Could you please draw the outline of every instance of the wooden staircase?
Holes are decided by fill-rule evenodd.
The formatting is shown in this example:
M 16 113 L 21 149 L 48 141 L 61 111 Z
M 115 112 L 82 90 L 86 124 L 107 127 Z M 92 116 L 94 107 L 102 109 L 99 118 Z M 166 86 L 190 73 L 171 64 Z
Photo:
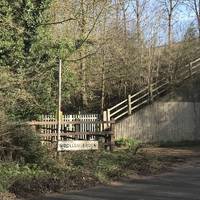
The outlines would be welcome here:
M 170 90 L 172 84 L 180 84 L 185 80 L 192 77 L 198 73 L 200 72 L 200 58 L 197 59 L 184 66 L 180 68 L 176 71 L 176 75 L 173 81 L 172 81 L 168 79 L 162 79 L 157 81 L 153 83 L 149 86 L 144 88 L 140 91 L 133 94 L 128 95 L 127 99 L 124 100 L 120 102 L 112 107 L 108 108 L 103 114 L 103 121 L 109 121 L 114 120 L 118 121 L 123 119 L 129 116 L 135 112 L 142 108 L 146 105 L 150 104 L 158 99 L 162 96 L 168 94 Z

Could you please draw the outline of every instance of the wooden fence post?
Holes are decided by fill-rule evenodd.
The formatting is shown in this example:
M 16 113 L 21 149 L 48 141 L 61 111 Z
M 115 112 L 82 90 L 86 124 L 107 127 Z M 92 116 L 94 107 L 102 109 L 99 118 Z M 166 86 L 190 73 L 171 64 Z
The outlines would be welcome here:
M 110 137 L 110 151 L 113 151 L 115 143 L 115 123 L 112 123 L 111 126 L 111 133 L 112 133 Z
M 190 62 L 189 65 L 189 76 L 192 77 L 192 62 Z
M 128 95 L 128 115 L 131 115 L 131 95 Z
M 108 121 L 110 121 L 110 109 L 107 109 L 107 126 L 106 128 L 110 127 L 110 123 Z
M 149 87 L 149 103 L 153 102 L 153 84 L 150 84 Z
M 103 122 L 108 121 L 107 118 L 107 111 L 103 111 Z M 103 123 L 102 123 L 101 127 L 101 131 L 105 130 L 107 128 L 107 124 Z

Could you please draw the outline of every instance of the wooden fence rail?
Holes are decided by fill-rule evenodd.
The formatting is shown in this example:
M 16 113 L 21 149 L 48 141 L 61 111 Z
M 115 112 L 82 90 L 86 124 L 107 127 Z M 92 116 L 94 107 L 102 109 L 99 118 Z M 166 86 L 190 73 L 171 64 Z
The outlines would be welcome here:
M 127 99 L 126 99 L 112 107 L 103 112 L 103 120 L 106 121 L 110 121 L 111 119 L 115 120 L 119 120 L 125 117 L 126 116 L 130 115 L 142 107 L 154 101 L 162 95 L 167 93 L 169 91 L 171 83 L 168 79 L 162 79 L 150 84 L 150 86 L 144 88 L 140 91 L 132 95 L 128 95 Z M 197 59 L 182 67 L 178 69 L 175 73 L 175 83 L 180 83 L 186 79 L 187 79 L 200 72 L 200 58 Z
M 97 114 L 69 114 L 65 115 L 62 115 L 62 120 L 61 129 L 67 131 L 72 132 L 76 131 L 87 132 L 94 132 L 98 130 L 99 129 L 99 125 L 94 123 L 81 123 L 77 124 L 72 122 L 76 121 L 85 122 L 91 121 L 90 122 L 98 121 L 100 120 L 100 116 Z M 58 124 L 56 122 L 57 119 L 55 115 L 41 115 L 40 120 L 41 122 L 45 122 L 41 127 L 41 132 L 44 134 L 49 134 L 56 133 L 58 128 Z M 83 139 L 87 139 L 85 138 L 88 136 L 84 135 L 79 136 Z
M 61 140 L 97 140 L 100 138 L 104 138 L 104 146 L 107 147 L 112 150 L 112 149 L 114 145 L 114 126 L 115 122 L 114 120 L 112 121 L 62 121 L 61 124 L 65 126 L 61 126 L 61 132 L 60 134 Z M 45 128 L 49 127 L 50 131 L 48 132 L 44 132 L 40 131 L 41 142 L 42 140 L 44 144 L 46 142 L 54 143 L 58 139 L 57 135 L 58 129 L 56 129 L 58 124 L 58 121 L 31 121 L 33 122 L 29 122 L 25 123 L 25 124 L 36 127 L 33 129 L 38 129 L 42 130 L 42 129 L 45 125 Z M 86 130 L 80 130 L 81 125 L 93 125 L 99 127 L 94 130 L 90 130 L 84 131 Z M 66 124 L 67 125 L 78 125 L 79 128 L 75 130 L 71 131 L 65 129 Z M 108 125 L 109 123 L 109 127 L 108 129 Z

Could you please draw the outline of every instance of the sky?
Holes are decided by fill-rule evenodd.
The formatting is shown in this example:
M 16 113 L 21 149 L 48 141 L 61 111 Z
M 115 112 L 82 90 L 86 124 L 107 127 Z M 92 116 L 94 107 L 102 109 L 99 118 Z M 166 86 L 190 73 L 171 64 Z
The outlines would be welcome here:
M 193 23 L 195 26 L 196 24 L 195 14 L 184 5 L 180 5 L 176 11 L 174 16 L 173 25 L 173 37 L 175 41 L 179 41 L 183 38 L 187 28 Z M 155 9 L 156 7 L 159 11 L 158 1 L 154 0 L 150 0 L 151 4 L 150 5 L 151 7 L 149 11 L 148 10 L 150 18 L 149 16 L 151 22 L 145 23 L 144 27 L 143 25 L 143 30 L 146 37 L 151 37 L 151 36 L 157 27 L 155 26 L 157 18 L 157 13 L 155 13 Z M 165 45 L 163 44 L 167 43 L 167 27 L 166 20 L 161 19 L 160 24 L 161 22 L 161 26 L 159 30 L 160 34 L 159 35 L 159 45 Z M 134 21 L 133 20 L 134 17 L 132 13 L 133 13 L 133 8 L 134 7 L 130 6 L 128 11 L 129 13 L 130 26 L 134 27 L 133 26 Z M 153 20 L 154 22 L 155 20 L 155 24 L 153 24 Z

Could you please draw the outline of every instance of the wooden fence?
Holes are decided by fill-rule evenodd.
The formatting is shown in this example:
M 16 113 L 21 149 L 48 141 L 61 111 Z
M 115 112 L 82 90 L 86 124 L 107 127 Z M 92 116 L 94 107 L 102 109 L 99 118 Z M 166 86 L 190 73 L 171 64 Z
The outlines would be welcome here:
M 61 140 L 98 140 L 102 138 L 104 139 L 104 145 L 107 149 L 108 146 L 111 151 L 114 145 L 114 127 L 115 121 L 98 121 L 100 120 L 92 121 L 67 121 L 62 120 L 61 123 L 62 127 L 60 135 Z M 50 132 L 40 132 L 41 141 L 46 144 L 50 144 L 50 146 L 55 143 L 58 139 L 58 130 L 54 130 Z M 33 129 L 43 129 L 43 127 L 48 127 L 53 128 L 58 127 L 58 121 L 54 120 L 55 121 L 34 121 L 26 123 L 27 124 L 32 126 L 36 128 Z M 69 127 L 70 126 L 74 127 L 79 127 L 79 129 L 76 129 L 72 131 L 70 130 L 65 129 L 65 127 Z M 92 127 L 92 129 L 91 130 L 85 129 L 80 130 L 80 127 Z M 109 124 L 109 128 L 103 128 Z M 93 128 L 96 127 L 95 129 Z
M 169 91 L 171 83 L 172 82 L 167 79 L 161 79 L 149 85 L 151 86 L 146 87 L 140 91 L 132 95 L 128 95 L 128 98 L 103 112 L 103 120 L 106 121 L 110 121 L 111 119 L 118 120 L 122 119 L 126 116 L 130 115 L 145 105 L 146 105 L 152 102 Z M 194 61 L 189 63 L 189 64 L 182 67 L 178 69 L 175 73 L 175 77 L 174 79 L 175 83 L 179 83 L 187 79 L 200 72 L 200 58 Z
M 74 121 L 87 122 L 91 122 L 100 120 L 100 116 L 97 114 L 71 114 L 69 115 L 63 115 L 62 117 L 62 121 L 64 122 L 61 126 L 61 130 L 65 131 L 66 132 L 97 132 L 100 128 L 98 124 L 94 123 L 84 123 L 76 124 L 78 123 L 73 123 Z M 56 133 L 57 133 L 58 128 L 58 124 L 56 123 L 47 123 L 50 122 L 56 122 L 57 120 L 55 115 L 43 115 L 40 117 L 40 121 L 45 123 L 41 126 L 41 133 L 43 134 L 50 135 Z M 87 136 L 83 134 L 82 133 L 79 137 L 79 139 L 86 139 Z

